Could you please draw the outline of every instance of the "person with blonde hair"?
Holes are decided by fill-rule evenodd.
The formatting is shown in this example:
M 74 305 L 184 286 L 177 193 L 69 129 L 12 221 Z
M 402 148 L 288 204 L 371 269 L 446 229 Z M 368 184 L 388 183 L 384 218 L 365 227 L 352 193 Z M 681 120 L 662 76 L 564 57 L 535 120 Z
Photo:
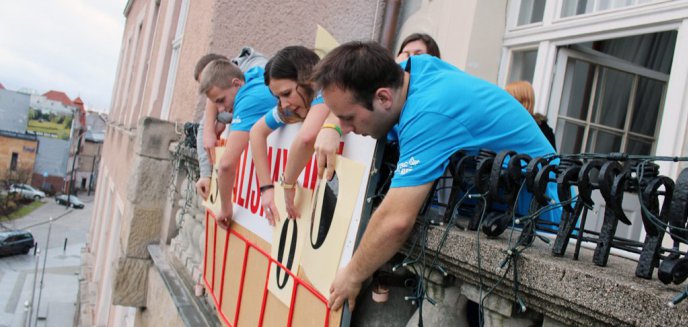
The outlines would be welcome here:
M 539 128 L 555 150 L 556 150 L 555 137 L 552 129 L 547 123 L 547 117 L 539 113 L 534 113 L 535 96 L 533 86 L 527 81 L 516 81 L 508 84 L 505 88 L 505 90 L 521 103 L 524 108 L 528 111 L 535 120 Z
M 214 106 L 206 106 L 206 119 L 208 119 L 209 111 L 215 108 L 217 112 L 233 112 L 233 118 L 231 124 L 231 129 L 226 139 L 224 152 L 219 159 L 218 169 L 218 187 L 220 198 L 220 212 L 215 214 L 215 218 L 219 226 L 224 229 L 228 228 L 233 216 L 232 188 L 236 175 L 236 169 L 241 155 L 249 141 L 249 133 L 252 126 L 269 111 L 276 106 L 277 101 L 264 82 L 264 68 L 256 66 L 243 73 L 237 64 L 226 60 L 219 59 L 211 62 L 203 69 L 200 75 L 200 82 L 199 93 L 204 94 Z

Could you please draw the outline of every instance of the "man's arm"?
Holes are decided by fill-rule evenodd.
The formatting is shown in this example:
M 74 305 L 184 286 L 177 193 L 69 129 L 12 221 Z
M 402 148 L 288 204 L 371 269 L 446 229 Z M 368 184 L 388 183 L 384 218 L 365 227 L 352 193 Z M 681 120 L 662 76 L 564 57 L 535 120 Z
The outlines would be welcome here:
M 296 183 L 298 177 L 312 156 L 316 139 L 324 122 L 329 116 L 329 108 L 324 104 L 315 104 L 310 110 L 294 140 L 293 140 L 289 150 L 287 164 L 284 171 L 284 179 L 286 183 L 291 184 Z M 286 208 L 289 216 L 293 218 L 300 217 L 300 213 L 294 205 L 295 189 L 285 189 L 285 194 Z M 336 146 L 337 150 L 339 146 L 339 137 L 337 134 Z
M 330 290 L 329 306 L 333 310 L 338 310 L 348 299 L 350 311 L 354 309 L 356 297 L 360 291 L 362 282 L 372 275 L 376 269 L 389 260 L 399 250 L 410 234 L 420 209 L 432 186 L 432 182 L 417 186 L 396 188 L 390 189 L 383 201 L 373 215 L 362 238 L 360 243 L 348 265 L 341 269 L 336 276 Z
M 217 137 L 215 133 L 215 123 L 218 113 L 217 108 L 213 102 L 206 98 L 206 103 L 204 112 L 203 131 L 203 148 L 208 154 L 210 158 L 211 162 L 215 162 L 214 150 L 216 145 Z
M 221 210 L 216 219 L 221 227 L 226 229 L 228 227 L 233 214 L 232 190 L 235 178 L 237 164 L 242 153 L 249 141 L 249 132 L 243 131 L 231 131 L 227 139 L 224 152 L 220 160 L 218 168 L 218 185 L 220 196 Z
M 203 135 L 205 120 L 205 111 L 204 115 L 199 124 L 196 136 L 196 145 L 197 155 L 200 173 L 200 177 L 196 183 L 196 189 L 197 193 L 205 199 L 208 195 L 210 178 L 212 169 L 212 165 L 209 160 L 208 153 L 203 146 Z

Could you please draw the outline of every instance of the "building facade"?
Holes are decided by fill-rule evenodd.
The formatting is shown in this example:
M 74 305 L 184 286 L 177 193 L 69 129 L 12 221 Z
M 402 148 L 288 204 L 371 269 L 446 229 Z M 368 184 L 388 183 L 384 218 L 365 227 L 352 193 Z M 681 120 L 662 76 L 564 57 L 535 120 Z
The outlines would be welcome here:
M 77 186 L 79 190 L 90 193 L 95 191 L 98 172 L 98 168 L 100 164 L 102 146 L 103 144 L 107 122 L 107 115 L 96 112 L 87 112 L 86 119 L 86 126 L 87 130 L 84 135 L 84 141 L 81 147 L 76 175 Z
M 189 194 L 194 177 L 193 170 L 179 169 L 181 163 L 194 161 L 170 145 L 181 140 L 183 123 L 199 120 L 203 102 L 191 73 L 197 59 L 209 51 L 234 56 L 242 46 L 249 45 L 268 55 L 287 45 L 313 45 L 319 25 L 340 42 L 371 39 L 382 42 L 394 51 L 405 36 L 415 32 L 427 32 L 438 41 L 444 59 L 467 72 L 502 86 L 514 80 L 529 80 L 536 90 L 536 112 L 546 115 L 557 136 L 560 152 L 617 152 L 679 156 L 686 156 L 688 116 L 686 94 L 688 67 L 684 59 L 688 50 L 688 1 L 596 1 L 541 0 L 482 1 L 424 0 L 392 1 L 301 1 L 129 0 L 123 10 L 126 22 L 99 172 L 95 206 L 82 272 L 80 325 L 115 326 L 182 325 L 203 316 L 168 285 L 172 274 L 191 287 L 199 280 L 204 228 L 198 205 Z M 549 325 L 607 321 L 624 321 L 622 317 L 598 318 L 581 314 L 583 320 L 546 311 L 546 303 L 540 306 L 540 321 L 549 321 Z M 675 178 L 683 165 L 676 162 L 661 165 L 662 173 Z M 645 232 L 619 230 L 627 236 L 641 240 Z M 475 275 L 456 273 L 469 281 Z M 507 319 L 507 310 L 494 316 Z M 579 303 L 581 312 L 592 312 Z
M 28 114 L 30 106 L 30 96 L 17 92 L 4 89 L 0 89 L 0 114 L 2 114 L 3 118 L 0 122 L 0 130 L 19 133 L 26 133 L 28 122 Z
M 36 155 L 38 148 L 38 141 L 36 136 L 31 134 L 10 132 L 0 130 L 0 165 L 2 174 L 0 180 L 9 184 L 13 183 L 32 184 L 32 174 L 36 159 Z

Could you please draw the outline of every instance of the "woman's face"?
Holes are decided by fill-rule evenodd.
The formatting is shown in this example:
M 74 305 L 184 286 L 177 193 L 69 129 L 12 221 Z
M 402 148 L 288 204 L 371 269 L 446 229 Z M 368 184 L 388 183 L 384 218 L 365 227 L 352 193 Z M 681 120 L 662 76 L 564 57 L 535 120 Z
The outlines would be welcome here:
M 409 57 L 416 55 L 425 54 L 427 54 L 427 47 L 423 40 L 416 40 L 406 44 L 406 46 L 402 49 L 402 53 L 406 54 Z
M 269 87 L 271 91 L 278 99 L 283 110 L 288 114 L 294 114 L 300 118 L 305 118 L 308 112 L 309 106 L 304 102 L 304 98 L 302 92 L 298 92 L 298 85 L 295 80 L 287 79 L 271 79 L 270 82 Z

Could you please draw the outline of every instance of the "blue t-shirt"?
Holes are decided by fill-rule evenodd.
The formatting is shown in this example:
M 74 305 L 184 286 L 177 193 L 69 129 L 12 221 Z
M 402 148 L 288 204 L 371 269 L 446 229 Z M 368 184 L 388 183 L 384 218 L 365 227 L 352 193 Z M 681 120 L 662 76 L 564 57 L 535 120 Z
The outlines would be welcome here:
M 251 127 L 267 112 L 272 108 L 276 106 L 276 100 L 264 82 L 264 69 L 261 67 L 255 67 L 248 70 L 244 75 L 245 79 L 245 84 L 239 90 L 236 95 L 234 103 L 234 112 L 231 127 L 231 131 L 250 131 Z
M 279 115 L 278 109 L 279 108 L 275 107 L 264 115 L 266 124 L 270 129 L 275 130 L 285 125 L 285 122 L 283 122 Z M 311 108 L 316 105 L 324 103 L 321 92 L 318 92 L 316 96 L 312 101 L 310 106 Z
M 451 155 L 462 149 L 473 155 L 483 148 L 498 152 L 505 150 L 510 150 L 536 157 L 556 152 L 539 129 L 535 121 L 519 102 L 508 93 L 495 85 L 470 75 L 439 59 L 428 55 L 412 56 L 409 88 L 406 102 L 400 115 L 400 119 L 387 136 L 388 140 L 399 142 L 400 158 L 390 187 L 402 187 L 422 185 L 436 180 L 444 173 Z M 548 194 L 557 201 L 555 184 L 548 188 Z M 407 62 L 403 62 L 402 67 L 406 66 Z

